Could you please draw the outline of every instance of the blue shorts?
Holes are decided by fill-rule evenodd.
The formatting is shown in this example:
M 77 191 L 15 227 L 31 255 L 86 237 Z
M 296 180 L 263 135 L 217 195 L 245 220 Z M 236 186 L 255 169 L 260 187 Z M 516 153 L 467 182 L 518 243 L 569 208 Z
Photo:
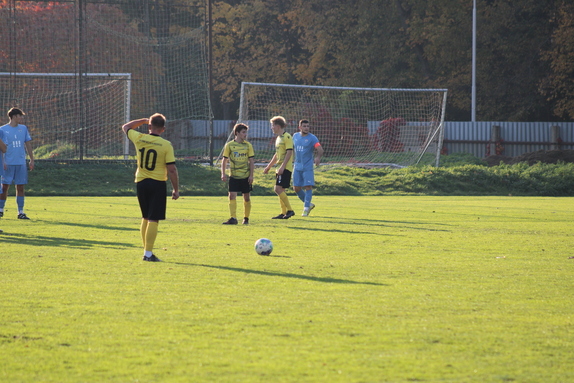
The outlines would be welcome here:
M 314 186 L 315 185 L 314 178 L 314 170 L 304 170 L 300 171 L 296 170 L 293 173 L 293 185 L 296 187 L 310 186 Z
M 4 170 L 4 174 L 1 178 L 1 183 L 9 185 L 13 184 L 18 185 L 24 185 L 28 183 L 28 174 L 27 165 L 8 165 L 6 170 Z

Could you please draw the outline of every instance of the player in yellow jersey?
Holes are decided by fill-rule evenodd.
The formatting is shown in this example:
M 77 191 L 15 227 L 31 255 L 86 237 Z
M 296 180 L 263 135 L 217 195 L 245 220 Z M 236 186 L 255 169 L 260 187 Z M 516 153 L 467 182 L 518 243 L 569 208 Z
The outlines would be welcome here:
M 172 199 L 177 200 L 179 196 L 179 181 L 174 152 L 171 143 L 159 136 L 165 131 L 166 118 L 157 112 L 152 117 L 130 121 L 121 128 L 136 147 L 137 167 L 135 182 L 137 183 L 137 195 L 142 215 L 140 231 L 144 247 L 143 261 L 157 262 L 161 261 L 152 253 L 158 230 L 158 224 L 160 220 L 165 220 L 167 187 L 168 176 L 172 186 Z M 133 130 L 144 124 L 149 124 L 149 135 Z
M 276 181 L 274 189 L 279 198 L 282 211 L 278 216 L 272 217 L 272 219 L 288 219 L 295 215 L 285 190 L 289 189 L 290 185 L 293 168 L 293 141 L 292 137 L 285 129 L 287 124 L 285 119 L 281 116 L 276 116 L 270 119 L 272 132 L 277 136 L 275 143 L 276 152 L 271 160 L 262 173 L 267 174 L 272 166 L 279 162 L 280 166 L 276 169 Z
M 222 224 L 234 225 L 238 223 L 236 216 L 237 204 L 236 198 L 238 191 L 242 193 L 244 201 L 244 215 L 243 224 L 248 224 L 251 208 L 250 193 L 252 189 L 254 174 L 254 153 L 253 146 L 247 140 L 248 125 L 240 123 L 234 126 L 234 140 L 227 143 L 224 148 L 223 159 L 221 166 L 221 179 L 225 182 L 229 179 L 228 188 L 230 219 Z M 230 177 L 227 176 L 226 171 L 229 162 L 230 168 Z

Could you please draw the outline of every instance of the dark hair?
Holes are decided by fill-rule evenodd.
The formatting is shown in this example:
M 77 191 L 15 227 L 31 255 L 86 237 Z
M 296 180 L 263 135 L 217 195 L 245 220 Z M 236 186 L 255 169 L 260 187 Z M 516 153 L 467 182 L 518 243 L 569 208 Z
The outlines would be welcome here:
M 276 116 L 272 118 L 271 117 L 270 121 L 272 124 L 276 124 L 281 126 L 283 129 L 285 128 L 287 124 L 285 118 L 281 116 Z
M 21 109 L 13 107 L 13 108 L 10 109 L 7 114 L 9 118 L 11 118 L 16 115 L 20 115 L 24 116 L 25 114 Z
M 246 125 L 247 124 L 239 123 L 235 125 L 233 129 L 234 135 L 237 136 L 240 132 L 244 130 L 248 130 L 250 128 Z
M 162 114 L 156 113 L 150 117 L 151 126 L 152 125 L 156 127 L 161 128 L 165 127 L 166 119 Z
M 300 126 L 304 123 L 307 123 L 308 125 L 309 121 L 310 120 L 305 119 L 301 119 L 299 122 L 299 126 Z

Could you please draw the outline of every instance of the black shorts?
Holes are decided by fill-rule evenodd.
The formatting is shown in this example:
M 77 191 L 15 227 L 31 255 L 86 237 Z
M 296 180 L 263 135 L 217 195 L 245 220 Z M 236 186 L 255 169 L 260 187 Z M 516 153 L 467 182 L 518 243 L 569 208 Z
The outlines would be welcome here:
M 142 218 L 150 220 L 165 220 L 167 192 L 167 186 L 166 181 L 159 181 L 151 179 L 144 179 L 136 184 L 137 186 L 137 196 L 142 214 Z
M 249 184 L 248 178 L 239 179 L 231 177 L 229 178 L 228 191 L 231 192 L 240 192 L 244 194 L 250 193 L 252 190 L 252 186 L 253 185 Z
M 284 170 L 282 175 L 280 175 L 276 174 L 276 182 L 275 184 L 284 188 L 284 189 L 288 189 L 290 186 L 292 172 L 288 170 Z

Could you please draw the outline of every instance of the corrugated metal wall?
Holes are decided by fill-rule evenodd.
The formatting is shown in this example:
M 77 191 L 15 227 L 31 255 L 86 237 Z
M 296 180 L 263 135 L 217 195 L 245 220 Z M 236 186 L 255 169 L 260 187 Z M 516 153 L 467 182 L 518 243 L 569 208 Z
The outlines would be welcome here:
M 515 156 L 530 152 L 557 148 L 552 140 L 552 127 L 558 127 L 561 142 L 560 149 L 574 149 L 574 123 L 558 122 L 445 122 L 444 147 L 448 154 L 462 152 L 470 153 L 481 158 L 486 156 L 493 132 L 493 126 L 500 127 L 500 144 L 503 149 L 502 155 Z M 490 154 L 496 154 L 492 144 L 491 147 Z
M 486 157 L 490 144 L 490 154 L 495 154 L 495 148 L 491 141 L 493 126 L 498 126 L 503 150 L 502 154 L 508 156 L 515 156 L 534 151 L 555 149 L 552 139 L 552 127 L 556 126 L 559 130 L 559 136 L 562 142 L 561 149 L 574 149 L 574 123 L 560 122 L 445 122 L 444 147 L 447 154 L 464 152 L 469 153 L 481 158 Z M 197 120 L 191 120 L 192 133 L 189 137 L 192 142 L 188 143 L 188 147 L 206 147 L 209 135 L 209 121 Z M 214 120 L 213 124 L 214 136 L 214 147 L 216 154 L 223 147 L 236 121 L 230 120 Z M 260 131 L 272 136 L 268 121 L 252 121 L 250 125 L 254 128 L 252 133 Z M 379 123 L 374 122 L 370 125 Z

